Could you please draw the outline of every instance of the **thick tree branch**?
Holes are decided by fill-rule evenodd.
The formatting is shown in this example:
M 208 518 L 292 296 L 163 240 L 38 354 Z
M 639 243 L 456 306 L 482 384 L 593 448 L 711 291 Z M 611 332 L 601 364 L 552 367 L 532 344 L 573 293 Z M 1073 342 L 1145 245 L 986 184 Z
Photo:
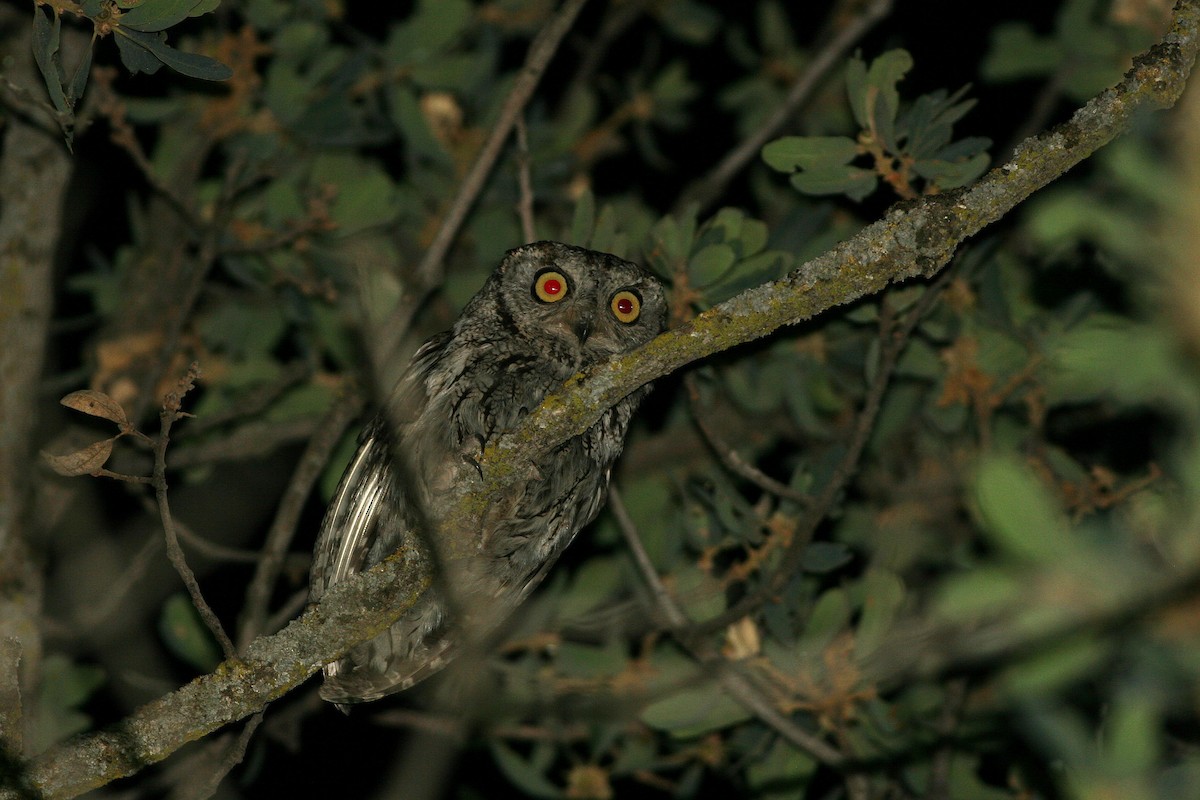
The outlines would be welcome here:
M 428 578 L 406 562 L 402 550 L 375 567 L 328 590 L 320 605 L 313 606 L 279 633 L 253 641 L 241 660 L 224 662 L 216 670 L 141 708 L 119 723 L 101 731 L 77 737 L 28 762 L 20 775 L 0 774 L 0 799 L 36 797 L 42 800 L 72 797 L 133 773 L 168 756 L 178 748 L 235 721 L 251 715 L 305 681 L 323 665 L 345 653 L 352 645 L 378 634 L 408 609 L 428 586 Z
M 1125 130 L 1139 110 L 1171 106 L 1179 96 L 1197 53 L 1200 0 L 1181 0 L 1176 9 L 1174 26 L 1161 43 L 1137 59 L 1124 80 L 1080 109 L 1069 122 L 1042 136 L 1026 141 L 1011 159 L 968 190 L 900 205 L 860 234 L 780 280 L 746 292 L 628 354 L 573 379 L 516 430 L 483 453 L 484 480 L 462 489 L 454 501 L 455 521 L 469 523 L 503 486 L 523 473 L 536 455 L 588 427 L 604 409 L 638 386 L 700 358 L 768 334 L 909 277 L 933 274 L 945 265 L 960 244 Z M 160 760 L 184 744 L 253 713 L 297 685 L 353 645 L 383 630 L 417 599 L 430 580 L 395 555 L 371 570 L 335 586 L 318 605 L 278 634 L 254 641 L 242 661 L 228 662 L 177 691 L 147 705 L 116 726 L 71 741 L 27 763 L 17 785 L 9 780 L 0 797 L 71 797 Z

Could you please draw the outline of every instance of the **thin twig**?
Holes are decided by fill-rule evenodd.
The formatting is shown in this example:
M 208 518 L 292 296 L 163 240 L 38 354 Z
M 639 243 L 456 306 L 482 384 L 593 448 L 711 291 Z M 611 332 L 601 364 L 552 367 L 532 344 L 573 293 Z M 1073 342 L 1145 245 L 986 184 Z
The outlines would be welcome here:
M 128 566 L 119 577 L 105 584 L 105 591 L 95 604 L 85 608 L 79 616 L 78 624 L 81 628 L 90 629 L 94 628 L 116 611 L 122 601 L 133 587 L 139 584 L 148 569 L 153 558 L 163 544 L 163 540 L 156 536 L 150 536 L 129 562 Z
M 417 269 L 417 277 L 424 289 L 440 284 L 445 256 L 492 170 L 507 139 L 521 112 L 532 96 L 547 66 L 587 0 L 565 0 L 558 12 L 543 26 L 531 44 L 525 61 L 498 115 L 496 123 L 481 148 L 478 156 L 460 185 L 458 193 L 443 218 L 441 226 Z
M 187 588 L 193 604 L 201 618 L 221 646 L 226 659 L 236 658 L 236 650 L 217 617 L 203 596 L 194 573 L 189 567 L 179 542 L 175 525 L 170 511 L 166 473 L 166 452 L 170 439 L 170 430 L 175 420 L 180 416 L 179 403 L 184 393 L 191 388 L 199 374 L 198 368 L 194 363 L 185 378 L 181 381 L 178 391 L 169 394 L 160 414 L 160 432 L 155 441 L 154 454 L 153 483 L 166 543 L 168 558 Z
M 610 3 L 606 10 L 606 15 L 594 35 L 589 36 L 580 62 L 563 97 L 570 98 L 590 84 L 610 45 L 638 20 L 651 4 L 651 0 L 626 0 L 626 2 Z
M 519 192 L 518 213 L 522 226 L 523 236 L 526 243 L 535 241 L 536 235 L 533 206 L 534 198 L 530 170 L 530 159 L 526 126 L 523 115 L 518 115 L 516 122 L 517 154 L 517 168 Z
M 701 401 L 700 392 L 695 377 L 695 373 L 688 373 L 684 378 L 684 385 L 688 395 L 689 405 L 695 424 L 712 450 L 727 469 L 750 482 L 767 493 L 795 502 L 806 508 L 813 500 L 808 494 L 795 489 L 771 477 L 740 456 L 736 451 L 717 431 Z
M 644 581 L 650 588 L 660 612 L 669 622 L 672 630 L 685 634 L 677 637 L 699 662 L 714 668 L 722 684 L 734 699 L 755 713 L 762 721 L 795 746 L 828 766 L 836 768 L 844 764 L 846 758 L 829 744 L 793 723 L 753 684 L 704 640 L 686 634 L 691 620 L 660 579 L 646 551 L 636 527 L 621 499 L 620 492 L 613 484 L 609 487 L 609 507 L 621 531 Z
M 753 159 L 757 157 L 763 145 L 780 131 L 796 112 L 809 98 L 828 73 L 854 44 L 890 12 L 893 0 L 873 0 L 856 18 L 829 41 L 807 66 L 806 70 L 797 79 L 782 102 L 761 126 L 726 155 L 705 177 L 685 188 L 674 206 L 675 214 L 694 203 L 705 209 L 718 198 L 728 184 Z
M 250 717 L 237 737 L 227 745 L 219 763 L 205 779 L 189 789 L 185 796 L 190 800 L 206 800 L 215 794 L 221 782 L 235 766 L 243 760 L 251 738 L 263 720 L 264 711 L 259 711 Z
M 799 525 L 792 541 L 784 552 L 777 567 L 755 591 L 748 593 L 726 611 L 695 625 L 695 633 L 702 634 L 718 630 L 752 613 L 774 596 L 799 568 L 805 549 L 822 521 L 828 514 L 857 469 L 862 452 L 868 442 L 896 365 L 918 324 L 930 310 L 954 274 L 952 269 L 946 271 L 931 285 L 914 306 L 898 330 L 893 330 L 890 320 L 881 315 L 881 336 L 885 337 L 875 378 L 868 390 L 845 452 L 822 491 L 811 501 L 803 524 Z
M 253 550 L 229 547 L 209 541 L 193 531 L 183 522 L 175 519 L 174 524 L 176 533 L 180 541 L 206 558 L 233 563 L 257 563 L 260 557 L 259 553 Z M 156 500 L 146 497 L 143 501 L 143 506 L 145 510 L 153 515 L 158 515 L 159 509 Z M 147 482 L 152 484 L 154 480 L 152 476 Z M 172 464 L 179 468 L 174 458 Z
M 945 688 L 946 698 L 937 726 L 937 733 L 944 743 L 934 754 L 930 766 L 930 776 L 925 795 L 926 800 L 952 800 L 950 783 L 952 763 L 955 750 L 952 740 L 954 733 L 960 722 L 967 694 L 967 678 L 956 678 Z
M 322 420 L 299 461 L 285 491 L 266 539 L 254 574 L 247 589 L 238 636 L 238 650 L 244 651 L 249 642 L 263 632 L 269 609 L 270 598 L 289 548 L 305 503 L 347 426 L 361 411 L 363 402 L 355 392 L 348 392 L 335 402 Z

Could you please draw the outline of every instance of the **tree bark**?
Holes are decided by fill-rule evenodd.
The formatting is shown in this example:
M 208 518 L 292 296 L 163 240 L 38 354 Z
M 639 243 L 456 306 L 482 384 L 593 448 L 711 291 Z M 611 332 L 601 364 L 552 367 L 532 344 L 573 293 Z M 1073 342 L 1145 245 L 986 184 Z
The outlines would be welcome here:
M 25 738 L 22 708 L 36 676 L 41 652 L 38 618 L 41 606 L 41 575 L 26 546 L 26 526 L 36 524 L 29 515 L 36 412 L 53 298 L 54 260 L 71 163 L 57 125 L 46 115 L 6 113 L 0 156 L 0 309 L 0 745 L 9 758 L 23 753 Z M 0 8 L 0 63 L 8 63 L 5 79 L 35 97 L 44 95 L 31 53 L 31 27 L 29 17 L 6 5 Z

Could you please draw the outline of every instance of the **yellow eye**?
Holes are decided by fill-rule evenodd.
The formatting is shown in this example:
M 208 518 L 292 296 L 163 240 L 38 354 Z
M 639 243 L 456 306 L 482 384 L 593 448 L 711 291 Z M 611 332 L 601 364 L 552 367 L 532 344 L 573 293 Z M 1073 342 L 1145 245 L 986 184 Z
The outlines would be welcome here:
M 541 272 L 536 276 L 533 288 L 534 298 L 546 303 L 554 303 L 564 298 L 568 291 L 568 282 L 564 275 L 557 271 L 548 269 Z
M 628 290 L 622 290 L 615 293 L 610 300 L 610 308 L 615 317 L 622 323 L 631 323 L 637 320 L 640 314 L 641 299 L 635 292 Z

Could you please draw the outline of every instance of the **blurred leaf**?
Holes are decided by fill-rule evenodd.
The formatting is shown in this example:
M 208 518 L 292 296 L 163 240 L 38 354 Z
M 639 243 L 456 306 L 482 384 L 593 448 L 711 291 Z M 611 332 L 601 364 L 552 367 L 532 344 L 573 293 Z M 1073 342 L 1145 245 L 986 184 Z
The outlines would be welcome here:
M 1128 404 L 1167 402 L 1178 409 L 1191 410 L 1195 405 L 1195 385 L 1182 363 L 1171 339 L 1161 328 L 1107 315 L 1095 314 L 1079 325 L 1063 333 L 1049 343 L 1048 354 L 1052 367 L 1045 375 L 1045 387 L 1050 402 L 1076 402 L 1106 397 Z
M 848 627 L 852 611 L 848 596 L 844 589 L 828 589 L 819 596 L 805 624 L 802 639 L 805 648 L 818 651 L 824 649 L 833 638 Z
M 701 45 L 710 42 L 720 28 L 721 17 L 718 12 L 707 5 L 689 0 L 669 0 L 656 6 L 656 10 L 666 30 L 672 35 L 691 44 Z
M 471 20 L 474 10 L 469 0 L 419 0 L 414 11 L 404 23 L 393 28 L 387 43 L 387 51 L 395 64 L 408 64 L 421 62 L 444 50 L 463 33 Z
M 1024 697 L 1048 696 L 1086 678 L 1111 653 L 1105 643 L 1093 637 L 1078 636 L 1040 651 L 1006 670 L 1003 677 L 1003 685 L 1014 695 Z
M 968 572 L 951 576 L 938 587 L 934 608 L 937 616 L 953 622 L 973 622 L 1007 614 L 1027 596 L 1028 584 L 1011 570 L 992 567 L 974 569 Z
M 36 700 L 27 711 L 33 718 L 33 736 L 29 744 L 29 753 L 37 755 L 58 742 L 92 727 L 92 720 L 90 716 L 78 710 L 106 680 L 105 671 L 98 666 L 75 663 L 63 655 L 55 653 L 47 656 L 41 661 L 40 683 Z
M 590 247 L 595 224 L 596 212 L 595 198 L 592 191 L 588 190 L 583 192 L 576 202 L 568 242 L 583 247 Z
M 641 718 L 644 723 L 654 728 L 666 731 L 676 738 L 691 739 L 750 719 L 752 715 L 724 692 L 719 683 L 710 682 L 702 686 L 687 688 L 673 693 L 652 703 L 642 711 Z
M 1159 699 L 1153 690 L 1147 691 L 1141 687 L 1127 686 L 1118 693 L 1108 715 L 1105 726 L 1105 751 L 1109 768 L 1118 775 L 1140 775 L 1152 770 L 1162 755 L 1161 728 L 1163 710 Z
M 818 765 L 813 758 L 782 739 L 777 738 L 764 757 L 751 763 L 747 771 L 748 782 L 755 792 L 753 796 L 762 800 L 791 800 L 801 796 L 804 788 L 816 772 Z
M 810 543 L 805 549 L 802 561 L 802 568 L 807 572 L 818 574 L 832 572 L 849 563 L 853 558 L 853 554 L 846 545 L 839 542 L 825 542 L 819 541 Z
M 621 573 L 618 560 L 614 557 L 594 557 L 581 566 L 573 576 L 568 591 L 562 596 L 557 605 L 557 610 L 561 619 L 569 620 L 590 610 L 604 600 L 613 596 L 621 585 Z
M 874 653 L 885 642 L 906 595 L 904 584 L 898 576 L 887 570 L 872 568 L 867 571 L 862 582 L 863 598 L 862 613 L 855 631 L 855 657 L 861 661 Z
M 167 598 L 163 605 L 158 627 L 162 641 L 171 653 L 200 672 L 211 672 L 221 661 L 221 652 L 188 596 L 182 593 L 176 593 Z
M 1048 565 L 1070 556 L 1075 548 L 1072 542 L 1072 534 L 1060 504 L 1043 483 L 1027 466 L 1011 456 L 991 455 L 983 459 L 975 473 L 974 492 L 982 523 L 993 542 L 1011 555 Z
M 1063 50 L 1052 41 L 1037 37 L 1027 23 L 1004 23 L 991 30 L 992 42 L 987 54 L 981 65 L 981 73 L 988 81 L 1005 81 L 1051 74 L 1063 61 Z
M 497 764 L 508 779 L 528 796 L 548 800 L 555 800 L 566 796 L 563 791 L 546 777 L 543 770 L 539 769 L 498 738 L 490 737 L 488 743 Z

